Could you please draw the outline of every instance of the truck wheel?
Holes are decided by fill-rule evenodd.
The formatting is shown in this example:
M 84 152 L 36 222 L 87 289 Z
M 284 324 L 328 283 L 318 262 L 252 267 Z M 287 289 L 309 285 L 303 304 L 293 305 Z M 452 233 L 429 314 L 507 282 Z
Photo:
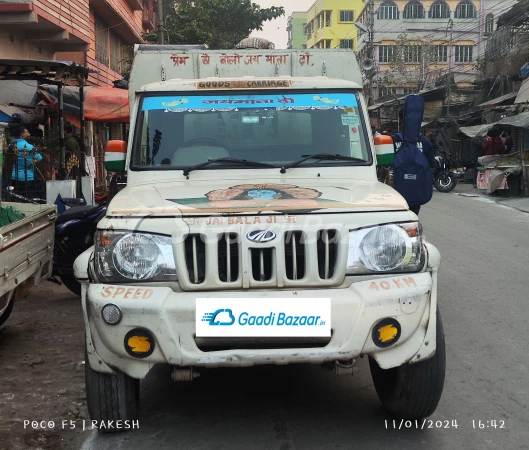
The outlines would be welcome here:
M 60 276 L 62 284 L 71 292 L 77 296 L 81 297 L 81 285 L 77 280 L 74 275 L 62 275 Z
M 113 374 L 99 373 L 91 369 L 87 356 L 85 359 L 85 376 L 87 403 L 88 411 L 92 420 L 100 421 L 135 420 L 138 418 L 139 410 L 139 391 L 140 381 L 120 372 Z M 101 427 L 100 430 L 104 432 L 116 432 L 124 430 L 122 429 Z
M 13 294 L 10 301 L 9 302 L 9 298 L 10 292 L 4 294 L 4 298 L 0 298 L 0 303 L 1 305 L 6 298 L 9 303 L 3 313 L 0 314 L 0 326 L 2 326 L 10 316 L 14 306 L 15 295 Z
M 380 368 L 378 364 L 373 358 L 369 359 L 371 372 L 376 391 L 383 405 L 388 412 L 399 419 L 410 420 L 422 419 L 430 416 L 436 409 L 442 393 L 444 385 L 446 360 L 444 334 L 442 323 L 439 311 L 437 309 L 437 327 L 436 334 L 437 346 L 435 355 L 429 359 L 413 364 L 407 364 L 394 368 L 385 370 Z

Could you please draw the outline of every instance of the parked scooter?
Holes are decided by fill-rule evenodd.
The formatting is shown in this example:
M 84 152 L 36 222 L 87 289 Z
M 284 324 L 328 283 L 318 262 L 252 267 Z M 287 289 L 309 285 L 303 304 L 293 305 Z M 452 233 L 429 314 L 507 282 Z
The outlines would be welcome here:
M 107 204 L 93 205 L 85 205 L 83 199 L 69 198 L 63 198 L 62 203 L 70 208 L 58 215 L 55 225 L 55 240 L 52 277 L 50 281 L 62 284 L 77 296 L 81 296 L 81 284 L 75 279 L 73 266 L 76 258 L 93 245 L 93 240 L 97 227 L 98 222 L 106 215 Z M 42 204 L 47 202 L 42 199 L 36 198 L 30 199 L 10 191 L 9 196 L 20 202 Z
M 440 192 L 446 193 L 451 191 L 457 186 L 457 177 L 453 170 L 456 166 L 456 162 L 449 152 L 448 152 L 443 149 L 438 149 L 438 152 L 442 155 L 435 156 L 438 166 L 434 174 L 433 181 L 434 187 Z

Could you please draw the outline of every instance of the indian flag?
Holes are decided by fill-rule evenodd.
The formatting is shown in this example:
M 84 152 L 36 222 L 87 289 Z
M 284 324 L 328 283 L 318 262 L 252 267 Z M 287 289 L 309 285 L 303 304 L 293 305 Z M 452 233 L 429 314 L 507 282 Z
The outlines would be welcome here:
M 110 172 L 114 172 L 125 171 L 126 152 L 127 153 L 126 147 L 126 143 L 123 141 L 114 140 L 108 142 L 106 147 L 105 154 L 105 169 Z
M 389 136 L 385 135 L 379 135 L 374 138 L 375 148 L 377 160 L 377 164 L 383 166 L 391 166 L 394 162 L 394 158 L 395 152 L 393 143 L 393 139 Z

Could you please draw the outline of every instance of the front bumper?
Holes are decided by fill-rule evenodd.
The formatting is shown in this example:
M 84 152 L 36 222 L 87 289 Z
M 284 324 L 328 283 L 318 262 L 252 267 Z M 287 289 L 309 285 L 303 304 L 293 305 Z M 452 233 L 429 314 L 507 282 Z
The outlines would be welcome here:
M 141 294 L 134 295 L 138 286 L 131 286 L 132 293 L 114 296 L 117 286 L 109 290 L 110 285 L 92 284 L 83 286 L 83 306 L 89 363 L 95 371 L 108 373 L 119 370 L 135 378 L 144 378 L 153 366 L 160 363 L 184 367 L 242 367 L 267 364 L 320 363 L 339 360 L 344 361 L 363 355 L 373 356 L 382 368 L 392 368 L 408 362 L 416 362 L 429 358 L 435 351 L 435 319 L 436 308 L 437 270 L 431 267 L 428 272 L 392 276 L 353 282 L 354 278 L 347 278 L 349 286 L 334 289 L 225 291 L 221 292 L 175 292 L 167 287 L 148 287 L 152 291 L 147 299 Z M 325 347 L 307 345 L 303 348 L 289 348 L 287 338 L 283 348 L 263 349 L 247 349 L 241 348 L 213 351 L 200 351 L 195 335 L 195 306 L 197 298 L 235 298 L 239 297 L 261 299 L 278 298 L 310 299 L 331 298 L 331 321 L 332 337 Z M 136 328 L 148 329 L 154 337 L 156 347 L 150 356 L 140 359 L 130 356 L 126 351 L 124 342 L 126 334 Z M 401 338 L 392 346 L 383 349 L 375 345 L 372 338 L 373 327 L 383 318 L 396 318 L 401 326 Z M 117 304 L 124 314 L 119 325 L 109 325 L 103 321 L 101 313 L 103 307 L 109 303 Z M 129 287 L 119 286 L 127 293 Z

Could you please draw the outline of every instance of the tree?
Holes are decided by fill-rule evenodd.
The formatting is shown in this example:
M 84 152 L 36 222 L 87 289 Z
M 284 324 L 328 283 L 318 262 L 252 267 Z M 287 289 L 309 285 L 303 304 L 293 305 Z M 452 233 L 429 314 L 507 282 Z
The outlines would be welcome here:
M 233 48 L 243 39 L 247 38 L 253 30 L 262 30 L 262 26 L 265 21 L 272 20 L 285 14 L 284 7 L 263 8 L 249 0 L 181 0 L 177 2 L 169 2 L 165 7 L 165 39 L 167 44 L 207 44 L 210 49 L 228 49 Z M 148 42 L 157 43 L 157 34 L 153 32 L 144 36 Z
M 425 37 L 418 40 L 410 40 L 406 33 L 398 35 L 390 63 L 390 67 L 393 73 L 394 83 L 400 84 L 415 85 L 417 90 L 421 89 L 427 74 L 433 65 L 439 62 L 434 45 L 432 45 L 430 37 Z

